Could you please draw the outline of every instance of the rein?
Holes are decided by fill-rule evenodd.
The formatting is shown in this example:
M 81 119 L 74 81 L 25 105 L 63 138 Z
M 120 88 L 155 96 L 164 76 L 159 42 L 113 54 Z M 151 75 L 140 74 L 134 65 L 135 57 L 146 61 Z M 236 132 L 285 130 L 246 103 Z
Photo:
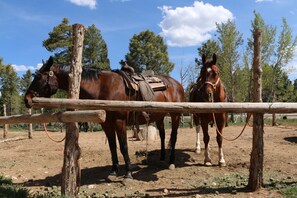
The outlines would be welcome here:
M 45 123 L 43 124 L 47 137 L 54 142 L 59 143 L 65 140 L 66 136 L 64 137 L 60 140 L 56 140 L 52 138 L 49 134 Z
M 215 117 L 215 113 L 212 113 L 214 122 L 216 127 L 216 130 L 222 138 L 228 141 L 234 141 L 238 139 L 243 133 L 246 127 L 247 126 L 250 119 L 252 115 L 252 113 L 249 113 L 246 119 L 246 122 L 242 130 L 238 136 L 232 139 L 229 139 L 223 136 L 223 134 L 218 130 L 216 121 Z

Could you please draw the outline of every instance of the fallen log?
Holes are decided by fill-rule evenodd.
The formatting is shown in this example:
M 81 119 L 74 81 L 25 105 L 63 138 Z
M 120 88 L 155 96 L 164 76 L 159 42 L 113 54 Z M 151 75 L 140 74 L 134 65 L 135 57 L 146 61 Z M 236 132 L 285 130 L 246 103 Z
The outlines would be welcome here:
M 28 139 L 27 137 L 13 137 L 15 138 L 3 139 L 5 140 L 0 140 L 0 143 L 9 142 L 13 141 L 17 141 L 21 140 Z

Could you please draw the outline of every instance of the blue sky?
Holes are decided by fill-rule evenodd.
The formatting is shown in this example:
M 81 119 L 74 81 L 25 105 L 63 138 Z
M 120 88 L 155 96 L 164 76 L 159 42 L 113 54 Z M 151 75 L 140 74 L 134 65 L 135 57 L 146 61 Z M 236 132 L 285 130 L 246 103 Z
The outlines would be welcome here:
M 282 17 L 286 18 L 295 35 L 297 35 L 297 0 L 207 0 L 203 1 L 187 0 L 32 0 L 28 1 L 14 0 L 0 0 L 0 57 L 4 58 L 4 63 L 13 65 L 19 75 L 23 74 L 29 68 L 33 70 L 37 68 L 43 60 L 46 60 L 52 54 L 46 50 L 42 45 L 42 41 L 48 38 L 48 34 L 54 27 L 60 23 L 64 17 L 69 19 L 71 24 L 80 23 L 86 26 L 95 24 L 97 28 L 101 30 L 102 35 L 108 46 L 110 60 L 112 69 L 120 68 L 119 61 L 124 58 L 128 50 L 129 42 L 133 35 L 148 29 L 163 36 L 168 47 L 169 57 L 172 62 L 176 65 L 174 71 L 170 74 L 179 81 L 180 66 L 194 65 L 194 60 L 197 55 L 197 48 L 208 39 L 212 38 L 215 32 L 215 23 L 225 22 L 228 18 L 235 20 L 238 29 L 243 35 L 245 41 L 250 36 L 251 22 L 253 18 L 253 9 L 261 14 L 266 24 L 277 26 L 280 30 Z M 288 65 L 290 79 L 293 80 L 297 78 L 297 51 L 296 49 L 295 58 Z

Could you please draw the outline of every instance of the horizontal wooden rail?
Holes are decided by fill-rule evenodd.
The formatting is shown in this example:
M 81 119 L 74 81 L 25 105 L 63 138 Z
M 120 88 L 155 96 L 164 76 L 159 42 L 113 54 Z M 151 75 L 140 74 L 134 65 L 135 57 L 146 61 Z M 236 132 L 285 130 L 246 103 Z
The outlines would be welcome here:
M 34 97 L 32 101 L 33 108 L 63 108 L 86 109 L 100 109 L 108 111 L 136 111 L 159 112 L 170 112 L 193 113 L 205 113 L 214 112 L 219 113 L 223 112 L 244 113 L 297 113 L 297 103 L 210 103 L 168 102 L 158 102 L 136 101 L 95 100 L 69 99 L 41 98 Z
M 60 122 L 92 122 L 103 123 L 105 120 L 105 111 L 103 110 L 85 110 L 83 111 L 69 111 L 53 113 L 35 114 L 20 115 L 6 116 L 0 117 L 0 124 L 8 124 L 27 123 L 39 123 Z

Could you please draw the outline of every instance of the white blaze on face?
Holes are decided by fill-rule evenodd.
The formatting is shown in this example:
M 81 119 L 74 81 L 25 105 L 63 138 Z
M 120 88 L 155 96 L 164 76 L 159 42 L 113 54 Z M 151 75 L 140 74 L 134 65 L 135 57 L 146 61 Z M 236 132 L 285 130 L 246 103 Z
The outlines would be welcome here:
M 213 70 L 211 68 L 207 68 L 207 72 L 209 73 Z

